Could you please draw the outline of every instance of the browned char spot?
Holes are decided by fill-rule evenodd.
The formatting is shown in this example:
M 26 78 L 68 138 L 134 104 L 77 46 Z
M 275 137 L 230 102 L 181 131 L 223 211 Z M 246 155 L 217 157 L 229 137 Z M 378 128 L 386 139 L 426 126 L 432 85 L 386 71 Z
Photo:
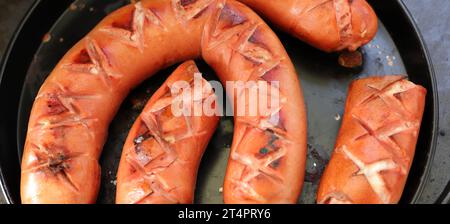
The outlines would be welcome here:
M 65 107 L 64 106 L 56 96 L 52 95 L 48 97 L 47 104 L 47 114 L 52 115 L 57 115 L 67 111 L 67 108 Z
M 263 158 L 275 152 L 280 148 L 279 137 L 275 135 L 276 134 L 272 131 L 269 130 L 265 131 L 265 133 L 268 137 L 268 141 L 266 145 L 259 150 L 258 153 L 255 154 L 255 157 L 259 159 Z
M 48 160 L 48 167 L 50 171 L 54 174 L 58 173 L 64 170 L 69 168 L 69 166 L 64 162 L 66 159 L 65 155 L 62 153 L 60 152 L 55 155 L 49 155 Z
M 266 157 L 272 150 L 270 148 L 266 147 L 262 147 L 255 155 L 256 158 L 259 159 Z
M 269 166 L 274 169 L 278 168 L 280 166 L 281 162 L 281 158 L 280 158 L 276 160 L 271 163 L 270 164 Z

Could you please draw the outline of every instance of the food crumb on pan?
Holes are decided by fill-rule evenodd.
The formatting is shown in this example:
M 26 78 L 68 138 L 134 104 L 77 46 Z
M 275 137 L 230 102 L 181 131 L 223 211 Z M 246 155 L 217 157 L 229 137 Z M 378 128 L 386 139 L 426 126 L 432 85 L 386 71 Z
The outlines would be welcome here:
M 223 191 L 223 187 L 220 187 L 219 190 L 220 193 L 224 192 Z
M 220 124 L 222 129 L 225 134 L 230 133 L 234 132 L 233 131 L 233 125 L 232 121 L 228 120 L 224 120 L 226 121 L 221 122 L 221 124 Z
M 78 8 L 76 4 L 74 3 L 72 3 L 69 8 L 71 10 L 76 10 Z
M 116 186 L 117 184 L 117 180 L 111 180 L 110 183 Z
M 340 114 L 336 114 L 334 118 L 336 121 L 339 121 L 341 118 Z
M 144 108 L 146 103 L 145 100 L 139 98 L 135 98 L 131 100 L 132 108 L 132 109 L 140 111 L 141 110 Z
M 94 10 L 93 6 L 92 8 L 91 6 L 89 9 L 90 12 L 93 12 Z
M 43 37 L 42 41 L 44 42 L 42 43 L 46 43 L 50 41 L 51 39 L 51 34 L 50 33 L 46 33 Z
M 363 60 L 363 56 L 361 52 L 359 51 L 349 52 L 351 51 L 344 51 L 339 55 L 338 62 L 341 66 L 348 68 L 353 68 L 362 66 Z
M 64 42 L 64 38 L 60 37 L 62 38 L 59 38 L 59 42 Z
M 387 64 L 392 67 L 394 64 L 393 59 L 394 61 L 393 57 L 392 57 L 388 55 L 386 56 Z

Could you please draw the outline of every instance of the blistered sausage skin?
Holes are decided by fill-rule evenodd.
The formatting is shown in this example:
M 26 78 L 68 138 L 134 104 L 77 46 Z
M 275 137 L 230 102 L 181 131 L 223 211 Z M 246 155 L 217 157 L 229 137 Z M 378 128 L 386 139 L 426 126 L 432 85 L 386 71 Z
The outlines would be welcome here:
M 179 66 L 147 103 L 141 114 L 137 119 L 131 129 L 124 145 L 121 159 L 117 175 L 116 203 L 152 203 L 180 203 L 184 204 L 193 202 L 196 179 L 200 160 L 209 141 L 216 128 L 219 119 L 214 110 L 216 99 L 212 88 L 207 81 L 202 78 L 194 62 L 188 61 Z M 178 110 L 179 105 L 185 105 L 186 114 L 173 113 L 173 109 Z M 193 111 L 202 111 L 206 103 L 212 111 L 196 115 Z M 184 83 L 185 92 L 174 90 L 178 87 L 181 87 Z M 189 83 L 190 89 L 185 89 Z M 196 90 L 200 94 L 194 95 Z
M 366 0 L 239 0 L 256 11 L 259 14 L 278 27 L 317 48 L 327 52 L 346 50 L 353 51 L 367 43 L 375 37 L 378 27 L 378 20 L 376 14 Z
M 222 81 L 279 81 L 279 90 L 285 99 L 279 109 L 271 115 L 280 117 L 279 122 L 267 124 L 269 116 L 236 117 L 232 154 L 224 186 L 225 202 L 242 203 L 248 202 L 261 203 L 294 203 L 299 195 L 303 180 L 306 149 L 306 117 L 304 101 L 295 70 L 283 46 L 271 29 L 249 8 L 233 0 L 144 0 L 117 10 L 105 18 L 84 38 L 66 53 L 40 88 L 31 112 L 22 163 L 21 184 L 21 198 L 23 203 L 95 203 L 99 187 L 100 169 L 98 160 L 107 136 L 108 126 L 126 95 L 141 82 L 159 70 L 180 61 L 201 57 L 216 71 Z M 253 146 L 244 143 L 257 136 L 259 145 L 277 142 L 276 146 L 282 150 L 271 148 L 277 154 L 275 163 L 247 164 L 242 158 L 254 159 Z M 265 159 L 269 162 L 275 158 L 270 152 Z M 246 175 L 248 170 L 253 170 L 251 175 Z
M 402 194 L 414 155 L 425 104 L 426 89 L 407 80 L 402 76 L 386 76 L 382 77 L 373 77 L 356 80 L 350 85 L 343 120 L 332 157 L 321 179 L 317 196 L 317 203 L 364 204 L 387 204 L 398 203 Z

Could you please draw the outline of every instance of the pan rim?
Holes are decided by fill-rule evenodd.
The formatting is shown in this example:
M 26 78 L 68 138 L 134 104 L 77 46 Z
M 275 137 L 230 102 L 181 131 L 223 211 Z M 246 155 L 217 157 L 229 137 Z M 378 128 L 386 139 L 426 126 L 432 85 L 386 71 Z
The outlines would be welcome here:
M 18 42 L 21 34 L 25 32 L 24 29 L 32 22 L 30 18 L 34 17 L 38 13 L 35 11 L 45 3 L 59 6 L 64 5 L 68 7 L 72 0 L 59 1 L 55 5 L 53 1 L 39 0 L 34 0 L 23 17 L 18 24 L 10 39 L 6 49 L 1 58 L 0 63 L 0 89 L 3 89 L 5 74 L 9 67 L 11 67 L 10 62 L 11 55 L 15 52 L 20 44 Z M 0 192 L 4 198 L 7 204 L 21 203 L 17 201 L 11 196 L 11 193 L 7 186 L 7 184 L 4 173 L 4 166 L 0 161 Z M 55 21 L 59 19 L 59 18 L 66 10 L 65 8 L 58 16 Z M 20 170 L 20 162 L 19 157 L 17 161 Z M 12 141 L 17 145 L 17 139 Z M 36 47 L 36 51 L 37 51 L 39 47 Z M 16 123 L 16 130 L 17 128 L 17 121 Z M 32 59 L 28 62 L 31 63 Z M 15 155 L 18 156 L 17 152 Z M 26 65 L 29 66 L 29 64 Z M 22 90 L 19 91 L 22 92 Z
M 41 0 L 35 0 L 31 6 L 29 8 L 22 19 L 17 27 L 14 32 L 1 59 L 0 76 L 0 86 L 2 82 L 5 74 L 4 75 L 7 65 L 7 63 L 14 48 L 17 41 L 17 39 L 19 35 L 22 31 L 25 25 L 28 21 L 31 16 L 34 12 L 37 7 L 41 2 Z M 3 172 L 3 167 L 1 163 L 0 166 L 0 192 L 4 197 L 5 201 L 6 199 L 7 204 L 12 204 L 14 201 L 11 196 L 5 184 L 6 183 L 5 178 Z
M 423 36 L 411 14 L 411 13 L 402 0 L 396 0 L 397 4 L 400 6 L 401 10 L 407 18 L 407 21 L 413 29 L 422 52 L 423 51 L 424 59 L 427 65 L 430 79 L 430 84 L 432 89 L 433 109 L 432 115 L 433 117 L 433 124 L 432 126 L 430 143 L 429 147 L 430 153 L 426 162 L 427 166 L 425 168 L 417 189 L 411 200 L 411 203 L 416 204 L 425 189 L 425 185 L 430 177 L 431 168 L 435 153 L 436 150 L 439 121 L 439 100 L 437 84 L 435 72 L 431 57 L 427 47 L 424 41 Z

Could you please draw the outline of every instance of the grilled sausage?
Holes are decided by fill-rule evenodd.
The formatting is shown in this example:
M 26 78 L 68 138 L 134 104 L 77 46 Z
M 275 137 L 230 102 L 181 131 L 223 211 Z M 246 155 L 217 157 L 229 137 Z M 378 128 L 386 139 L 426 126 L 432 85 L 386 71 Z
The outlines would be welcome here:
M 383 77 L 373 77 L 356 80 L 351 84 L 348 95 L 342 124 L 332 157 L 321 179 L 317 197 L 318 203 L 355 203 L 360 204 L 385 203 L 398 203 L 402 193 L 413 158 L 425 104 L 426 89 L 407 80 L 402 76 L 387 76 Z
M 377 33 L 378 25 L 377 17 L 370 5 L 364 0 L 280 0 L 276 1 L 264 0 L 239 0 L 253 9 L 274 24 L 289 33 L 317 48 L 327 52 L 346 50 L 353 51 L 372 40 Z
M 218 117 L 216 113 L 210 115 L 203 113 L 195 115 L 193 111 L 202 111 L 204 103 L 215 104 L 216 98 L 212 89 L 208 82 L 202 78 L 194 62 L 188 61 L 179 66 L 149 101 L 131 129 L 124 146 L 117 177 L 116 203 L 193 203 L 197 172 L 201 158 L 210 138 L 215 131 L 218 121 Z M 185 111 L 191 114 L 179 114 L 172 112 L 174 106 L 181 106 L 178 104 L 185 105 Z M 183 91 L 173 91 L 182 81 L 191 88 Z M 198 91 L 199 95 L 194 95 L 194 91 Z
M 172 64 L 201 56 L 217 73 L 222 81 L 257 81 L 264 82 L 279 81 L 279 91 L 284 100 L 277 110 L 265 115 L 235 117 L 235 134 L 232 147 L 232 153 L 224 185 L 225 202 L 294 203 L 299 195 L 303 181 L 306 149 L 306 113 L 302 94 L 295 70 L 283 46 L 271 29 L 252 11 L 244 5 L 233 0 L 144 0 L 117 10 L 103 20 L 84 38 L 66 53 L 40 88 L 31 112 L 22 163 L 21 182 L 21 198 L 23 203 L 94 203 L 99 189 L 100 168 L 98 160 L 107 135 L 108 126 L 129 91 L 157 71 Z M 270 149 L 261 151 L 260 155 L 255 154 L 256 146 L 248 143 L 257 138 L 258 147 L 268 144 Z

